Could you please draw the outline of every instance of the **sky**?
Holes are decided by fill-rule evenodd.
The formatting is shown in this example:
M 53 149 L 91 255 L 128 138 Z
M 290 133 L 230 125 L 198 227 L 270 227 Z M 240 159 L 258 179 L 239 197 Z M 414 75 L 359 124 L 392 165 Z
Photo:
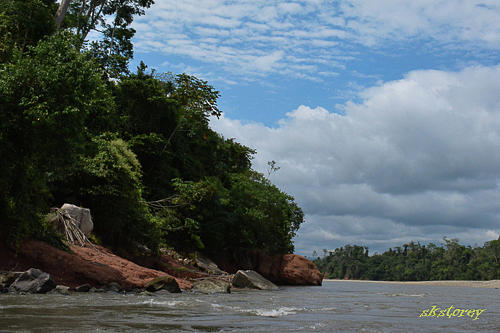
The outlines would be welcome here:
M 347 244 L 363 245 L 378 253 L 411 241 L 442 243 L 443 237 L 458 238 L 462 244 L 476 246 L 500 236 L 500 0 L 315 0 L 289 1 L 157 0 L 144 16 L 135 19 L 133 26 L 137 31 L 134 41 L 135 55 L 132 68 L 141 60 L 159 72 L 186 73 L 208 81 L 221 95 L 219 106 L 224 113 L 223 118 L 211 120 L 211 127 L 223 135 L 257 150 L 252 163 L 256 170 L 267 174 L 267 161 L 276 161 L 280 169 L 268 176 L 278 187 L 293 196 L 305 212 L 305 221 L 294 240 L 296 253 L 308 256 L 314 251 L 331 250 Z

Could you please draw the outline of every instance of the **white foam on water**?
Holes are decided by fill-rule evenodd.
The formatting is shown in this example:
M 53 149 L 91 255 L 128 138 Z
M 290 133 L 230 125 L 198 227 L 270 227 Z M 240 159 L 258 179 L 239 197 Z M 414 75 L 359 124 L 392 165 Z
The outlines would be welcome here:
M 315 309 L 311 309 L 311 311 L 334 311 L 338 309 L 335 307 L 325 307 L 323 308 Z
M 314 331 L 319 329 L 323 330 L 322 329 L 327 326 L 325 323 L 317 322 L 313 324 L 308 326 L 303 326 L 297 327 L 297 329 L 293 331 L 303 332 L 306 331 Z
M 267 310 L 259 309 L 255 310 L 255 314 L 258 316 L 271 317 L 279 317 L 288 315 L 292 314 L 296 314 L 296 312 L 294 311 L 281 308 L 279 309 Z
M 246 309 L 236 306 L 231 306 L 223 305 L 216 303 L 210 303 L 211 307 L 219 311 L 225 311 L 230 310 L 242 313 L 247 313 L 253 315 L 267 317 L 279 317 L 288 315 L 295 314 L 299 311 L 306 310 L 304 309 L 286 307 L 282 307 L 277 309 L 263 309 L 259 308 L 253 309 Z
M 166 306 L 172 307 L 184 303 L 180 301 L 157 301 L 153 299 L 148 300 L 150 301 L 145 301 L 139 304 L 145 304 L 151 306 L 157 305 Z
M 322 328 L 326 326 L 326 324 L 319 322 L 317 323 L 316 323 L 308 327 L 308 328 L 313 329 L 313 330 Z
M 290 315 L 295 314 L 299 311 L 304 310 L 298 308 L 280 307 L 282 308 L 274 309 L 256 309 L 240 310 L 240 312 L 246 312 L 254 315 L 266 317 L 278 317 Z
M 397 294 L 383 294 L 390 297 L 397 297 L 401 296 L 406 297 L 423 297 L 426 295 L 424 294 L 401 294 L 395 293 Z
M 222 311 L 225 310 L 237 310 L 238 312 L 239 308 L 237 307 L 232 307 L 227 305 L 223 305 L 216 303 L 210 303 L 210 306 L 215 309 L 218 310 Z

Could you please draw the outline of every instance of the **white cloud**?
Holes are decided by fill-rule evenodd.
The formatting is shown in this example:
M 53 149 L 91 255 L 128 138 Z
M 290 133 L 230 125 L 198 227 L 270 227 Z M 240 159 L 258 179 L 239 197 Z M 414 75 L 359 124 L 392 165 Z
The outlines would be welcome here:
M 454 1 L 442 0 L 419 0 L 415 1 L 395 0 L 343 0 L 340 6 L 344 16 L 348 19 L 347 27 L 353 30 L 361 42 L 371 43 L 385 39 L 394 39 L 398 40 L 416 36 L 427 36 L 443 42 L 480 42 L 497 50 L 500 39 L 500 3 L 496 0 L 458 0 Z
M 253 167 L 264 172 L 267 161 L 276 160 L 281 169 L 270 179 L 286 191 L 294 195 L 305 211 L 309 221 L 300 232 L 296 242 L 297 249 L 308 255 L 315 247 L 331 248 L 349 242 L 366 244 L 377 249 L 400 244 L 411 239 L 439 241 L 443 236 L 456 237 L 471 244 L 484 242 L 499 233 L 500 219 L 500 96 L 500 65 L 495 67 L 470 67 L 458 72 L 448 72 L 428 70 L 409 72 L 402 80 L 387 82 L 361 92 L 362 103 L 348 103 L 343 106 L 346 115 L 331 113 L 321 107 L 300 106 L 281 120 L 275 129 L 257 123 L 243 124 L 238 121 L 225 118 L 212 122 L 212 127 L 227 137 L 234 137 L 240 142 L 258 150 Z
M 475 52 L 482 50 L 498 50 L 500 46 L 500 7 L 497 0 L 417 0 L 413 1 L 401 0 L 277 1 L 251 0 L 232 1 L 222 0 L 187 0 L 179 2 L 159 0 L 147 11 L 147 15 L 137 18 L 133 26 L 137 31 L 135 42 L 136 50 L 146 52 L 158 52 L 168 55 L 186 56 L 210 64 L 216 64 L 232 75 L 256 75 L 278 73 L 314 79 L 307 71 L 282 71 L 290 65 L 291 56 L 308 60 L 306 64 L 323 63 L 323 71 L 329 71 L 340 64 L 344 66 L 356 56 L 355 47 L 361 45 L 384 47 L 392 42 L 412 42 L 419 39 L 431 40 L 441 48 L 461 48 Z M 269 64 L 264 57 L 280 54 Z
M 323 72 L 318 72 L 319 75 L 327 77 L 335 77 L 339 75 L 339 73 L 338 72 L 328 71 L 321 71 Z
M 278 62 L 283 58 L 283 52 L 281 51 L 275 51 L 273 53 L 261 56 L 254 59 L 254 65 L 257 70 L 265 72 L 270 71 L 276 64 Z

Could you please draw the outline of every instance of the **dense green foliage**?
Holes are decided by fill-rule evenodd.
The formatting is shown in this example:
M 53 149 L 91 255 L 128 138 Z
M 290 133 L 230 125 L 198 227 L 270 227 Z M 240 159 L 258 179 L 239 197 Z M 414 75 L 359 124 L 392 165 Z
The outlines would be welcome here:
M 100 62 L 108 77 L 118 78 L 120 74 L 128 73 L 128 62 L 133 56 L 133 45 L 131 40 L 135 34 L 135 30 L 130 27 L 135 15 L 144 15 L 144 10 L 149 7 L 155 2 L 151 0 L 94 0 L 90 1 L 84 0 L 71 0 L 62 25 L 64 28 L 69 29 L 74 33 L 78 41 L 78 47 L 88 50 L 96 60 Z M 91 43 L 86 43 L 87 37 L 92 31 L 95 34 L 94 39 Z
M 4 62 L 9 60 L 14 51 L 23 52 L 30 46 L 34 46 L 43 37 L 52 33 L 55 29 L 55 24 L 53 20 L 53 16 L 56 8 L 55 0 L 27 0 L 23 1 L 11 0 L 0 0 L 0 61 Z
M 176 227 L 171 232 L 168 238 L 170 243 L 175 243 L 186 238 L 183 234 L 190 228 L 195 236 L 199 236 L 207 250 L 215 254 L 238 252 L 248 249 L 261 249 L 269 253 L 288 253 L 293 251 L 292 239 L 303 220 L 303 214 L 301 210 L 294 202 L 292 197 L 282 192 L 261 175 L 253 171 L 227 174 L 227 182 L 223 183 L 220 178 L 210 177 L 198 182 L 183 182 L 178 180 L 173 183 L 178 194 L 171 202 L 180 206 L 176 211 L 177 220 Z M 187 224 L 191 224 L 188 228 L 178 228 Z
M 426 246 L 419 243 L 411 242 L 400 247 L 392 248 L 382 254 L 375 254 L 369 257 L 368 248 L 356 245 L 347 245 L 330 252 L 325 250 L 325 254 L 322 258 L 317 257 L 314 261 L 327 278 L 342 279 L 356 279 L 408 281 L 439 280 L 483 280 L 500 279 L 500 239 L 486 242 L 483 247 L 472 247 L 459 244 L 457 240 L 444 238 L 445 243 L 440 246 L 431 243 Z
M 85 144 L 91 135 L 87 126 L 89 119 L 96 119 L 107 112 L 107 108 L 112 102 L 105 83 L 101 79 L 99 67 L 90 59 L 72 48 L 72 35 L 63 33 L 41 41 L 37 45 L 24 53 L 15 51 L 10 62 L 2 64 L 0 72 L 0 199 L 0 219 L 5 228 L 24 230 L 21 234 L 38 233 L 37 215 L 47 211 L 51 201 L 50 183 L 59 179 L 69 172 L 81 153 L 85 151 Z
M 90 208 L 94 220 L 96 237 L 106 244 L 129 251 L 146 245 L 154 252 L 161 246 L 173 246 L 186 251 L 201 250 L 215 254 L 225 251 L 249 250 L 257 248 L 273 253 L 293 251 L 292 239 L 303 220 L 303 213 L 290 196 L 282 192 L 261 175 L 251 169 L 252 150 L 230 139 L 226 139 L 210 129 L 208 119 L 222 115 L 217 105 L 219 93 L 205 81 L 189 75 L 157 74 L 142 64 L 134 74 L 128 73 L 127 65 L 132 53 L 130 24 L 134 15 L 143 14 L 143 9 L 149 7 L 152 0 L 72 1 L 60 29 L 56 31 L 54 16 L 58 6 L 52 0 L 4 0 L 7 4 L 0 13 L 1 44 L 0 81 L 0 237 L 12 243 L 26 237 L 40 237 L 56 241 L 52 229 L 43 222 L 50 208 L 68 202 Z M 84 43 L 88 32 L 100 26 L 104 29 L 104 38 L 87 48 Z

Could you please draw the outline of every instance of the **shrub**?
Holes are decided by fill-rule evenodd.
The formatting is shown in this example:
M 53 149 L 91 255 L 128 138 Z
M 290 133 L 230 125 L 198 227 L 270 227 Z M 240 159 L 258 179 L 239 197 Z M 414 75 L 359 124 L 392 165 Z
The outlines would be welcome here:
M 103 135 L 92 140 L 96 146 L 96 152 L 92 156 L 84 158 L 80 178 L 80 202 L 91 209 L 97 236 L 106 244 L 116 247 L 124 247 L 129 246 L 135 241 L 148 246 L 153 251 L 157 250 L 159 233 L 147 206 L 142 196 L 141 171 L 140 165 L 135 155 L 123 140 L 109 135 Z

